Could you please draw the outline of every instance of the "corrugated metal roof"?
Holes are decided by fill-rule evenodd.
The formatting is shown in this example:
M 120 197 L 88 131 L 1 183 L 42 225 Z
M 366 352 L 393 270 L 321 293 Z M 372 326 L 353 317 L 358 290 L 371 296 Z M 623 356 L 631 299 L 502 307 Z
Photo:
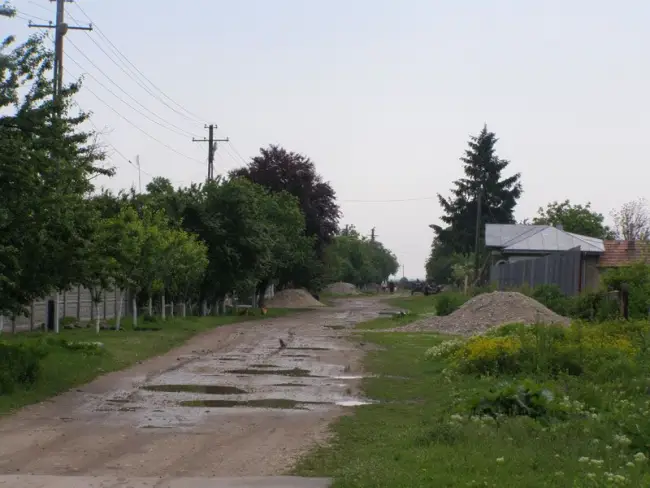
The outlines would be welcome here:
M 511 224 L 486 224 L 485 238 L 487 247 L 495 247 L 499 248 L 504 247 L 507 243 L 531 234 L 535 232 L 536 230 L 545 228 L 546 226 L 512 224 Z
M 486 246 L 500 248 L 506 253 L 521 252 L 552 252 L 567 251 L 576 247 L 580 247 L 580 251 L 601 254 L 605 251 L 603 240 L 569 233 L 551 226 L 531 226 L 512 224 L 486 224 Z M 488 232 L 490 237 L 488 240 Z

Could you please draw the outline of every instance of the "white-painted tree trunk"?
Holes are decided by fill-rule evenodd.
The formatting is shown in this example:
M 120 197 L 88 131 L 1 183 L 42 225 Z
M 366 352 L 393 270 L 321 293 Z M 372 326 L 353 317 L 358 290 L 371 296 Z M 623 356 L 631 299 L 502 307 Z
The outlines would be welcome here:
M 161 296 L 161 317 L 163 321 L 166 320 L 166 310 L 165 295 L 164 292 Z
M 60 298 L 58 290 L 54 295 L 54 331 L 56 334 L 60 333 L 60 319 L 59 300 Z
M 152 316 L 153 314 L 153 301 L 151 295 L 148 300 L 148 312 L 149 316 Z
M 186 316 L 186 304 L 184 301 L 182 304 L 182 317 L 185 318 Z
M 174 319 L 174 301 L 171 301 L 170 304 L 170 318 Z
M 95 300 L 93 300 L 95 309 L 95 327 L 96 333 L 100 333 L 100 326 L 99 307 L 99 301 Z
M 137 326 L 138 311 L 137 308 L 137 302 L 135 294 L 134 295 L 132 299 L 133 317 L 133 328 L 136 328 Z
M 120 330 L 122 313 L 123 309 L 123 299 L 121 291 L 122 290 L 116 289 L 116 300 L 118 300 L 119 301 L 117 317 L 116 318 L 116 330 Z
M 207 303 L 205 300 L 202 302 L 201 309 L 201 315 L 205 317 L 207 314 Z

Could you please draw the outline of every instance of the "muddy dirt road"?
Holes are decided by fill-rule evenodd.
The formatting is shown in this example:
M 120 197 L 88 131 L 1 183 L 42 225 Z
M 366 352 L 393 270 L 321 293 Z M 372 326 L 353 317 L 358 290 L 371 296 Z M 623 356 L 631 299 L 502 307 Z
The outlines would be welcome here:
M 90 476 L 128 478 L 152 478 L 271 476 L 286 473 L 299 456 L 326 436 L 328 422 L 365 400 L 358 396 L 359 363 L 364 347 L 361 343 L 345 339 L 354 324 L 377 316 L 384 307 L 377 299 L 340 300 L 336 307 L 306 312 L 289 317 L 222 327 L 196 337 L 180 348 L 125 371 L 109 374 L 89 384 L 0 421 L 0 475 L 14 475 L 0 477 L 0 488 L 25 475 Z M 287 346 L 280 347 L 280 338 Z

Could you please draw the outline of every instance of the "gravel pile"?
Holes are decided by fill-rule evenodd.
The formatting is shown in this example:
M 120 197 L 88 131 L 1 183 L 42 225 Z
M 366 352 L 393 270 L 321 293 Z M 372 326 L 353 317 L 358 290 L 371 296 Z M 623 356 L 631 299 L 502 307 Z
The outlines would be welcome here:
M 352 284 L 343 282 L 337 282 L 327 286 L 324 291 L 331 294 L 338 295 L 356 295 L 360 293 L 356 286 Z
M 570 320 L 557 314 L 532 298 L 517 292 L 494 292 L 479 295 L 471 299 L 450 315 L 429 317 L 392 330 L 402 332 L 427 331 L 436 331 L 453 334 L 468 335 L 481 334 L 493 327 L 511 323 L 538 324 L 555 324 L 568 325 Z
M 315 299 L 308 291 L 301 289 L 288 289 L 277 292 L 273 298 L 267 301 L 266 306 L 269 308 L 306 308 L 323 307 L 326 305 Z

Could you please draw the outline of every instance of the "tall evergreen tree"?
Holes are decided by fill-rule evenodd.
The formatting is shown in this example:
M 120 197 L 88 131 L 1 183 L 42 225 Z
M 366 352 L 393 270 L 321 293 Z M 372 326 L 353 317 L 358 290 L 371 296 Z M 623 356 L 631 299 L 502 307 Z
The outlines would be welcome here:
M 502 173 L 510 163 L 498 157 L 495 152 L 496 137 L 485 125 L 478 136 L 471 136 L 465 155 L 461 160 L 464 166 L 465 177 L 455 181 L 451 197 L 446 198 L 438 194 L 439 201 L 444 214 L 441 219 L 445 225 L 433 227 L 440 246 L 450 252 L 465 254 L 474 252 L 476 222 L 478 206 L 477 199 L 480 191 L 482 196 L 481 209 L 481 241 L 483 238 L 485 223 L 514 223 L 514 209 L 522 191 L 519 174 L 503 178 Z

